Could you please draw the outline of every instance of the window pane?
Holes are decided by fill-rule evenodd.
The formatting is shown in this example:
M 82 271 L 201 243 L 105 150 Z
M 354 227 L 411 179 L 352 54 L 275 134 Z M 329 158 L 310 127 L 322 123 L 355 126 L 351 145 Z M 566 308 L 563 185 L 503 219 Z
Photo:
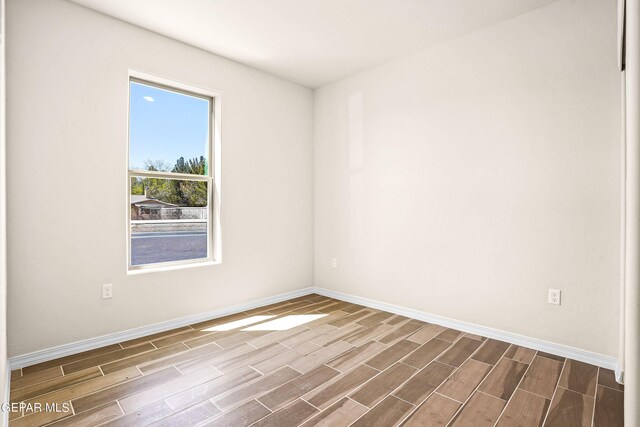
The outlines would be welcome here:
M 153 170 L 203 175 L 207 175 L 208 160 L 210 108 L 210 100 L 131 81 L 130 86 L 129 159 L 129 168 L 133 170 Z
M 181 260 L 204 259 L 208 254 L 208 232 L 207 228 L 208 208 L 207 197 L 208 193 L 207 182 L 199 181 L 176 180 L 140 177 L 131 177 L 131 239 L 130 243 L 131 253 L 131 266 Z

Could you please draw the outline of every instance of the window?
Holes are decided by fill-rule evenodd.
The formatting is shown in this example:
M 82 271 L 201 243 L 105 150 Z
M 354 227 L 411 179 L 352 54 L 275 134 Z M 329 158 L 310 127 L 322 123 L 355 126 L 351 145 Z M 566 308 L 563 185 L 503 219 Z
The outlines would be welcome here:
M 213 206 L 219 198 L 215 182 L 216 140 L 215 111 L 218 98 L 216 94 L 146 76 L 140 78 L 137 73 L 129 78 L 129 86 L 128 205 L 128 266 L 130 271 L 171 267 L 219 261 L 219 206 Z

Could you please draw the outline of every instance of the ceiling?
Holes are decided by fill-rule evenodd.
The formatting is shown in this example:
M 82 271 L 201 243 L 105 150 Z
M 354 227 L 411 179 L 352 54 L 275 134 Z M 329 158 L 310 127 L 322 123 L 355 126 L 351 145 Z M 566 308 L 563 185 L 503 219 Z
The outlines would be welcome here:
M 419 52 L 441 42 L 511 18 L 550 3 L 556 0 L 102 0 L 71 0 L 74 2 L 130 23 L 304 85 L 315 88 L 396 58 Z

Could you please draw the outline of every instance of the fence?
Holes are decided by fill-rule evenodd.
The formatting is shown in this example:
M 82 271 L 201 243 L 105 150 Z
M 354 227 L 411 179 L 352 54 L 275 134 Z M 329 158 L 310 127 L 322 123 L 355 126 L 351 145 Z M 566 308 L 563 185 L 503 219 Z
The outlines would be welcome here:
M 141 206 L 132 206 L 131 219 L 136 220 L 152 221 L 157 220 L 206 220 L 208 211 L 207 207 L 167 207 L 148 205 L 143 205 Z

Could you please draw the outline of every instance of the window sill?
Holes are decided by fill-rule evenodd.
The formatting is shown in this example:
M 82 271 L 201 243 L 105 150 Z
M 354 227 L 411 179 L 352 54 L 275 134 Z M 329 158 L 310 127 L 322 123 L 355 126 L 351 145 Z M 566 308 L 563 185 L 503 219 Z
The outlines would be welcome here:
M 173 264 L 157 265 L 156 266 L 152 265 L 129 268 L 126 275 L 136 275 L 150 273 L 161 272 L 184 269 L 218 265 L 223 262 L 216 260 L 205 260 L 203 261 L 188 262 L 186 263 L 182 262 Z

